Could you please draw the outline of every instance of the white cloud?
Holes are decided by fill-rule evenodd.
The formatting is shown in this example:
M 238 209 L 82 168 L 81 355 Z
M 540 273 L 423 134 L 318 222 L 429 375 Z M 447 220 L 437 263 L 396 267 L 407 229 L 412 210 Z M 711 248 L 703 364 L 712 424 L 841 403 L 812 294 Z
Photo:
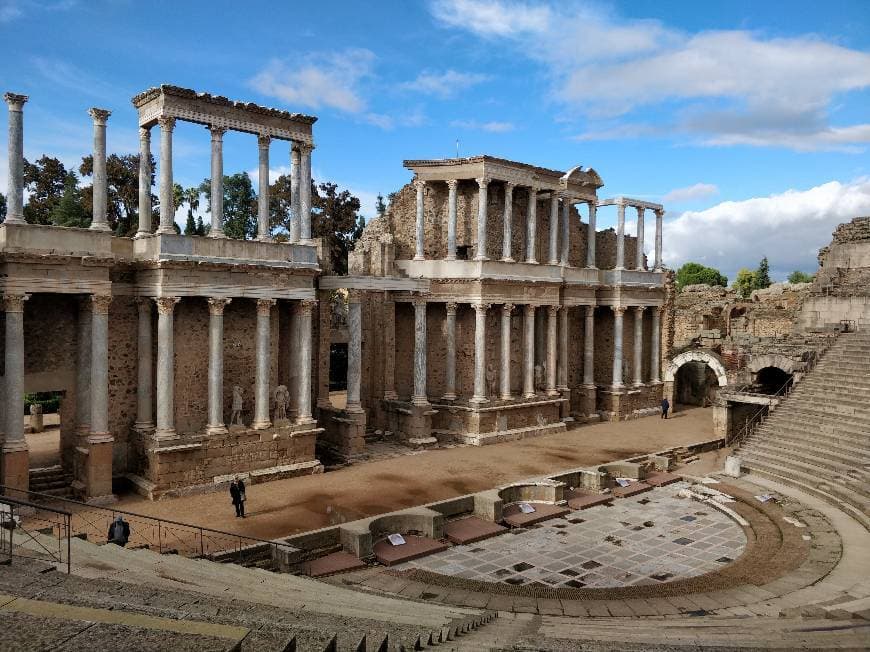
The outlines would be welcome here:
M 397 127 L 416 127 L 421 126 L 426 123 L 426 115 L 419 109 L 401 114 L 392 115 L 370 112 L 361 116 L 361 121 L 385 130 L 391 130 Z
M 690 186 L 672 190 L 664 195 L 662 199 L 662 203 L 678 203 L 696 200 L 706 198 L 718 194 L 719 190 L 717 186 L 713 184 L 703 183 L 697 183 Z
M 805 190 L 789 190 L 784 193 L 740 201 L 726 201 L 702 211 L 688 211 L 671 220 L 666 219 L 663 233 L 664 261 L 674 269 L 688 261 L 694 261 L 720 269 L 732 281 L 738 267 L 755 268 L 763 256 L 768 256 L 775 278 L 782 280 L 789 272 L 798 269 L 810 271 L 817 267 L 816 251 L 830 242 L 832 232 L 837 224 L 848 221 L 857 216 L 870 214 L 870 177 L 863 177 L 847 183 L 833 181 Z
M 482 122 L 474 120 L 457 120 L 450 123 L 451 126 L 464 129 L 475 130 L 480 130 L 493 133 L 504 133 L 512 131 L 516 128 L 513 123 L 504 121 L 496 121 Z
M 467 29 L 484 36 L 511 36 L 545 31 L 551 23 L 552 13 L 549 7 L 517 2 L 494 0 L 436 0 L 430 4 L 430 10 L 435 18 L 446 26 Z
M 451 98 L 461 91 L 478 84 L 488 79 L 487 75 L 476 73 L 463 73 L 451 69 L 442 73 L 426 72 L 421 72 L 414 81 L 401 84 L 401 88 L 439 97 L 443 99 Z

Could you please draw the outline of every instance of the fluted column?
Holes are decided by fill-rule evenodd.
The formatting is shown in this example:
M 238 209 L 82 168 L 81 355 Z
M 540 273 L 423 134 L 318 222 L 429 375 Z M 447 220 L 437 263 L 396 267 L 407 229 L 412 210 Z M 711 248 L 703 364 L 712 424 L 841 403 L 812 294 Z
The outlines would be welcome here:
M 313 310 L 317 304 L 317 300 L 304 300 L 300 302 L 298 315 L 299 319 L 300 348 L 299 357 L 300 364 L 297 403 L 298 408 L 297 423 L 303 425 L 315 423 L 312 414 L 311 386 L 312 358 L 312 316 Z
M 395 390 L 395 303 L 390 292 L 385 292 L 384 309 L 384 349 L 383 353 L 384 359 L 384 400 L 396 400 L 398 396 Z
M 477 237 L 477 253 L 474 260 L 483 261 L 488 260 L 487 254 L 488 232 L 487 227 L 488 205 L 488 185 L 491 179 L 484 177 L 476 179 L 479 187 L 478 202 Z
M 536 395 L 534 377 L 535 355 L 535 306 L 527 303 L 524 307 L 524 374 L 523 393 L 525 398 L 534 398 Z
M 254 419 L 252 425 L 252 429 L 265 429 L 271 427 L 269 407 L 271 345 L 271 309 L 276 303 L 276 299 L 258 299 L 257 304 L 256 335 L 255 403 Z
M 174 439 L 178 437 L 174 425 L 174 309 L 179 300 L 177 297 L 163 297 L 155 299 L 158 311 L 157 397 L 157 420 L 155 436 L 158 439 Z
M 510 373 L 511 353 L 511 314 L 514 308 L 514 304 L 505 304 L 502 306 L 501 329 L 501 358 L 500 381 L 500 397 L 503 401 L 512 399 L 511 390 L 511 377 Z
M 557 342 L 558 316 L 559 306 L 552 305 L 548 307 L 548 320 L 547 324 L 548 328 L 547 347 L 547 394 L 551 396 L 558 395 L 557 384 L 557 354 L 558 340 Z
M 621 202 L 617 204 L 618 212 L 616 251 L 616 264 L 615 268 L 620 270 L 625 269 L 624 235 L 625 227 L 625 204 Z
M 346 410 L 351 413 L 363 413 L 361 402 L 362 349 L 361 341 L 362 335 L 361 297 L 359 290 L 348 290 L 348 331 L 349 337 L 347 371 L 347 387 Z
M 528 207 L 527 216 L 527 231 L 526 254 L 526 262 L 532 264 L 537 264 L 536 253 L 536 243 L 537 221 L 536 211 L 537 205 L 537 188 L 533 187 L 529 187 Z
M 211 188 L 210 199 L 211 225 L 209 236 L 215 238 L 225 238 L 223 227 L 224 222 L 223 209 L 224 190 L 223 185 L 223 157 L 222 152 L 223 136 L 226 130 L 224 127 L 210 126 L 211 140 L 211 177 L 210 184 Z
M 300 165 L 301 169 L 300 182 L 300 237 L 301 241 L 306 242 L 311 240 L 311 188 L 312 184 L 311 163 L 311 156 L 314 146 L 306 144 L 300 144 Z
M 656 219 L 655 250 L 655 254 L 654 271 L 658 272 L 662 271 L 662 247 L 663 225 L 663 220 L 664 210 L 655 211 Z
M 208 375 L 208 422 L 206 429 L 208 434 L 217 435 L 228 432 L 223 419 L 223 318 L 225 306 L 231 302 L 231 298 L 208 298 L 209 314 L 209 352 Z
M 139 127 L 140 150 L 138 187 L 139 185 L 138 200 L 138 227 L 135 237 L 139 238 L 145 236 L 150 235 L 152 227 L 151 182 L 151 132 L 150 127 Z
M 289 234 L 289 239 L 291 243 L 295 243 L 299 242 L 301 230 L 300 217 L 301 219 L 301 201 L 300 197 L 301 175 L 301 155 L 298 141 L 291 142 L 291 216 Z
M 104 437 L 109 435 L 108 420 L 108 334 L 109 326 L 108 322 L 109 308 L 112 297 L 103 295 L 91 295 L 92 314 L 91 337 L 91 426 L 90 435 Z
M 414 380 L 412 404 L 417 405 L 428 405 L 427 390 L 427 325 L 426 321 L 427 303 L 423 297 L 415 297 L 413 303 L 415 315 L 414 330 Z
M 503 245 L 502 260 L 505 262 L 514 262 L 512 255 L 512 220 L 513 192 L 515 184 L 508 181 L 505 185 L 505 191 L 503 219 Z
M 270 195 L 269 178 L 269 149 L 271 141 L 271 137 L 267 135 L 259 135 L 257 140 L 258 144 L 258 231 L 257 241 L 271 241 L 269 222 L 269 199 Z
M 560 264 L 563 266 L 569 266 L 570 242 L 570 217 L 571 199 L 567 196 L 563 196 L 562 200 L 561 239 L 561 247 Z
M 611 306 L 614 316 L 614 338 L 612 385 L 615 388 L 623 387 L 623 317 L 626 310 L 625 306 Z
M 589 268 L 597 268 L 596 261 L 596 232 L 597 204 L 593 199 L 588 202 L 589 217 L 587 233 L 587 262 L 586 266 Z
M 457 214 L 457 194 L 458 180 L 452 179 L 447 181 L 448 189 L 448 214 L 447 237 L 447 251 L 446 260 L 456 260 L 456 236 Z M 418 191 L 418 212 L 420 205 L 420 196 Z
M 107 191 L 106 148 L 106 130 L 107 120 L 111 113 L 107 110 L 92 107 L 88 112 L 93 119 L 94 141 L 92 164 L 92 216 L 91 230 L 104 231 L 109 231 L 110 229 L 107 219 Z
M 89 300 L 85 297 L 78 304 L 77 343 L 76 376 L 76 431 L 82 437 L 86 437 L 91 429 L 90 413 L 91 409 L 91 398 L 90 394 L 91 380 L 91 337 L 92 311 Z
M 643 385 L 643 376 L 642 372 L 643 356 L 643 318 L 645 306 L 634 306 L 634 340 L 633 363 L 633 385 L 638 386 Z
M 24 304 L 30 295 L 24 294 L 4 294 L 3 299 L 3 307 L 5 311 L 5 369 L 3 393 L 4 411 L 6 419 L 3 446 L 4 451 L 26 450 L 23 419 L 24 389 Z
M 636 262 L 636 270 L 645 270 L 644 261 L 644 235 L 645 231 L 644 220 L 644 215 L 645 209 L 642 207 L 636 207 L 637 215 L 637 239 Z
M 486 383 L 486 318 L 489 304 L 481 303 L 472 304 L 475 311 L 475 334 L 474 373 L 474 393 L 470 401 L 472 403 L 488 403 Z
M 153 366 L 152 357 L 153 353 L 152 332 L 152 299 L 145 297 L 140 297 L 136 299 L 138 311 L 137 346 L 137 416 L 134 428 L 140 432 L 149 431 L 154 428 L 152 405 L 153 399 Z
M 445 332 L 446 341 L 445 380 L 445 392 L 443 398 L 448 401 L 457 399 L 456 390 L 456 317 L 457 303 L 448 301 L 445 305 L 446 309 Z
M 6 92 L 4 98 L 8 107 L 8 179 L 6 224 L 20 224 L 25 222 L 23 215 L 24 167 L 23 142 L 23 105 L 28 101 L 28 96 Z
M 550 207 L 550 221 L 549 242 L 549 258 L 548 263 L 556 266 L 559 262 L 558 237 L 560 228 L 559 221 L 559 198 L 554 191 L 551 196 Z
M 425 260 L 424 248 L 425 240 L 424 200 L 425 181 L 419 179 L 415 179 L 416 195 L 416 212 L 415 235 L 415 253 L 414 260 Z
M 567 367 L 568 361 L 568 306 L 563 306 L 560 311 L 559 316 L 559 340 L 558 363 L 558 390 L 563 391 L 568 389 Z
M 650 380 L 651 384 L 661 384 L 660 369 L 660 344 L 661 332 L 660 328 L 661 322 L 661 315 L 664 308 L 659 306 L 652 307 L 652 319 L 650 357 Z
M 594 333 L 594 316 L 595 306 L 585 306 L 584 352 L 583 383 L 587 389 L 595 387 L 594 372 L 594 350 L 595 346 Z
M 160 222 L 157 233 L 175 234 L 174 217 L 175 212 L 172 161 L 172 135 L 175 124 L 175 118 L 169 117 L 160 117 L 158 121 L 160 128 L 160 174 L 159 178 Z

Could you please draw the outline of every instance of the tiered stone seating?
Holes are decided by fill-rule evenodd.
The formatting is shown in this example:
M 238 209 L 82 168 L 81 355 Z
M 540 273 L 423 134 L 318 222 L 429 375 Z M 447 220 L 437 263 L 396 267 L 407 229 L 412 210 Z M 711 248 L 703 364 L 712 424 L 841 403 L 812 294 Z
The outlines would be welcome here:
M 818 363 L 769 417 L 740 447 L 739 454 L 752 472 L 798 488 L 838 505 L 870 530 L 870 398 L 870 330 L 843 334 Z

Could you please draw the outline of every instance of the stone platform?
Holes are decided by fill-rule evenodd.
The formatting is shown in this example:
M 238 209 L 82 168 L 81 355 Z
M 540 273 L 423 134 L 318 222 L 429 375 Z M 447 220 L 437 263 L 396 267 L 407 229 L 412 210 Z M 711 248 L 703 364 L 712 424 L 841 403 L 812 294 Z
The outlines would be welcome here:
M 376 558 L 380 563 L 386 566 L 393 566 L 439 552 L 447 550 L 449 546 L 439 541 L 419 536 L 406 534 L 404 537 L 406 544 L 395 546 L 385 540 L 379 541 L 373 545 L 373 551 Z
M 473 516 L 446 522 L 444 529 L 445 536 L 453 543 L 458 545 L 471 543 L 487 539 L 504 533 L 508 531 L 505 527 L 499 525 Z
M 531 503 L 536 511 L 529 513 L 523 513 L 520 509 L 519 505 L 511 505 L 505 508 L 503 512 L 503 518 L 504 522 L 513 527 L 520 528 L 527 527 L 550 519 L 562 517 L 571 511 L 563 506 L 553 505 L 542 503 Z

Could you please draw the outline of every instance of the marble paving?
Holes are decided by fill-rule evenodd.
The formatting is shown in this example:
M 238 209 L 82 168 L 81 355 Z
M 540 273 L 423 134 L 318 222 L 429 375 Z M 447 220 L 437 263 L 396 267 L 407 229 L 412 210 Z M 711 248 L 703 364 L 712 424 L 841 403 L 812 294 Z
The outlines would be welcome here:
M 741 527 L 727 516 L 712 507 L 677 496 L 679 490 L 690 485 L 683 481 L 631 498 L 615 500 L 611 506 L 601 506 L 579 511 L 527 528 L 519 528 L 493 539 L 462 546 L 397 566 L 396 569 L 419 569 L 481 581 L 581 588 L 598 588 L 661 583 L 715 571 L 740 556 L 745 549 L 746 539 Z

